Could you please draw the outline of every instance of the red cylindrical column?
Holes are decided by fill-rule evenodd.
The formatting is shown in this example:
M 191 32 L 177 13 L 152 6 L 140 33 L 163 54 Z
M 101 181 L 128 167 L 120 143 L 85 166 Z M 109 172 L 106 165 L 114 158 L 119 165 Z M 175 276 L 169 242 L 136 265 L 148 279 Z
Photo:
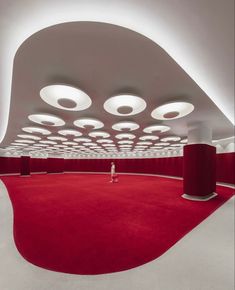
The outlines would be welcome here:
M 216 148 L 212 144 L 212 129 L 207 123 L 199 122 L 190 127 L 188 133 L 188 144 L 184 148 L 183 172 L 184 182 L 184 193 L 182 196 L 187 199 L 201 201 L 205 201 L 210 199 L 217 195 L 215 192 L 216 186 Z
M 188 199 L 197 200 L 208 200 L 212 198 L 217 194 L 215 193 L 216 187 L 216 147 L 206 144 L 192 144 L 184 146 L 183 174 L 184 182 L 184 192 L 183 197 Z
M 20 172 L 21 176 L 30 176 L 30 157 L 28 156 L 21 156 L 21 165 Z

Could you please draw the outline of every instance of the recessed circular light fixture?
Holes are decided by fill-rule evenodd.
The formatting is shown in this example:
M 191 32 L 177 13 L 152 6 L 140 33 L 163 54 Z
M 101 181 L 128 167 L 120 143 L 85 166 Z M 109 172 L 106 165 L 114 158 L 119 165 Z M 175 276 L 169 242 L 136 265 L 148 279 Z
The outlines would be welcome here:
M 159 120 L 171 120 L 181 118 L 189 114 L 194 110 L 194 106 L 190 103 L 186 102 L 171 102 L 173 103 L 168 103 L 158 107 L 154 110 L 152 111 L 151 116 L 156 119 Z
M 35 127 L 25 127 L 21 129 L 24 130 L 22 131 L 29 133 L 39 133 L 43 135 L 49 135 L 52 133 L 48 130 L 43 128 Z
M 96 119 L 90 118 L 80 118 L 82 119 L 75 120 L 74 123 L 75 126 L 85 129 L 98 129 L 103 127 L 105 125 L 102 122 Z
M 24 143 L 18 143 L 12 142 L 11 145 L 22 146 L 28 146 L 28 144 Z
M 102 131 L 93 131 L 92 133 L 91 131 L 88 135 L 94 138 L 101 137 L 106 138 L 110 137 L 110 134 L 106 132 Z
M 39 143 L 45 144 L 54 145 L 58 143 L 54 141 L 45 140 L 41 140 L 43 141 L 39 141 Z
M 165 147 L 164 150 L 172 150 L 176 148 L 170 147 Z
M 143 129 L 145 130 L 142 130 L 146 133 L 150 133 L 150 134 L 157 131 L 157 132 L 162 133 L 167 131 L 171 129 L 170 128 L 169 126 L 161 125 L 151 125 L 153 126 L 149 126 Z
M 181 148 L 185 145 L 183 144 L 172 144 L 169 146 L 174 147 Z
M 33 146 L 38 147 L 48 147 L 50 145 L 46 144 L 33 144 Z
M 29 115 L 28 117 L 30 121 L 43 125 L 50 126 L 61 126 L 65 125 L 65 122 L 60 118 L 56 116 L 48 114 L 31 114 L 33 115 Z
M 74 137 L 83 136 L 81 135 L 83 134 L 78 131 L 73 129 L 63 129 L 65 130 L 60 130 L 57 132 L 61 135 L 66 136 L 76 136 Z
M 41 138 L 37 136 L 24 134 L 18 134 L 17 137 L 24 138 L 25 139 L 40 140 Z
M 167 136 L 169 137 L 162 138 L 161 141 L 163 142 L 167 142 L 174 141 L 172 142 L 179 141 L 181 138 L 177 136 Z
M 133 139 L 137 137 L 133 134 L 129 133 L 120 133 L 122 134 L 117 134 L 115 137 L 118 139 Z
M 69 146 L 65 145 L 59 145 L 61 144 L 57 145 L 54 145 L 55 148 L 67 148 Z
M 117 144 L 133 144 L 134 142 L 135 141 L 127 140 L 122 140 L 117 142 L 119 143 Z
M 145 136 L 141 136 L 139 139 L 144 141 L 151 140 L 157 140 L 160 138 L 158 136 L 152 135 L 143 135 Z
M 151 146 L 150 149 L 153 149 L 156 150 L 154 149 L 158 150 L 164 148 L 161 146 Z
M 113 143 L 113 140 L 109 139 L 99 139 L 95 141 L 98 143 Z
M 119 131 L 125 131 L 123 130 L 132 131 L 138 129 L 140 127 L 137 123 L 128 121 L 121 121 L 123 122 L 119 122 L 113 125 L 112 128 L 113 129 Z
M 122 116 L 126 116 L 135 115 L 143 111 L 146 107 L 146 102 L 141 98 L 137 96 L 133 95 L 126 94 L 124 95 L 120 95 L 114 96 L 106 100 L 104 104 L 104 109 L 108 112 L 114 115 Z
M 117 145 L 108 143 L 106 144 L 102 144 L 102 146 L 107 147 L 117 147 L 115 146 Z
M 158 142 L 160 143 L 155 143 L 154 146 L 167 146 L 171 144 L 168 142 Z
M 74 141 L 77 142 L 90 142 L 93 141 L 89 138 L 75 138 Z
M 137 145 L 152 145 L 152 142 L 142 141 L 138 142 L 137 141 Z
M 184 143 L 184 144 L 188 143 L 188 139 L 186 137 L 184 140 L 183 138 L 180 142 L 180 143 Z
M 40 95 L 43 100 L 50 105 L 60 109 L 68 110 L 73 111 L 79 111 L 84 110 L 91 106 L 92 102 L 90 98 L 86 93 L 79 89 L 68 85 L 56 84 L 52 85 L 50 85 L 45 87 L 40 90 Z
M 132 148 L 132 145 L 126 144 L 123 144 L 119 145 L 119 148 Z
M 53 141 L 67 141 L 68 139 L 63 137 L 57 136 L 50 136 L 46 138 Z
M 86 142 L 82 145 L 87 146 L 97 146 L 98 144 L 94 142 Z
M 26 140 L 22 139 L 21 141 L 20 139 L 18 140 L 13 141 L 19 143 L 33 144 L 36 142 L 31 140 Z
M 77 145 L 77 143 L 75 142 L 71 142 L 67 141 L 69 142 L 65 141 L 67 142 L 62 142 L 63 145 L 67 145 L 72 146 L 73 145 Z

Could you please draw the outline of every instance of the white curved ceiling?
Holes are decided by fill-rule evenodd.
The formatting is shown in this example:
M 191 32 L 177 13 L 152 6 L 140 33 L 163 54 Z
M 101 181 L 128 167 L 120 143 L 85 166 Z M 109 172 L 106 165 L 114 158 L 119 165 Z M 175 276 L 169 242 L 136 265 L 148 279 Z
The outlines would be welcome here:
M 170 130 L 164 133 L 154 132 L 160 138 L 177 135 L 183 138 L 187 136 L 188 128 L 198 122 L 203 122 L 213 129 L 213 137 L 217 139 L 231 136 L 233 129 L 231 124 L 209 98 L 166 52 L 151 40 L 137 33 L 119 26 L 101 23 L 89 22 L 73 22 L 61 24 L 47 28 L 38 32 L 26 40 L 19 48 L 14 59 L 9 126 L 1 146 L 6 146 L 21 140 L 15 140 L 17 135 L 22 134 L 22 128 L 35 125 L 47 129 L 58 136 L 60 129 L 71 129 L 79 131 L 85 139 L 93 129 L 82 126 L 75 120 L 87 118 L 98 119 L 102 129 L 109 134 L 113 144 L 109 145 L 98 144 L 97 139 L 93 137 L 90 144 L 77 144 L 73 136 L 69 136 L 69 143 L 48 141 L 47 136 L 39 136 L 45 139 L 28 147 L 23 146 L 24 150 L 29 150 L 34 146 L 47 147 L 54 152 L 65 153 L 71 150 L 80 154 L 84 153 L 83 148 L 75 149 L 73 145 L 91 146 L 91 150 L 85 151 L 86 154 L 109 152 L 106 147 L 115 147 L 120 151 L 129 149 L 123 147 L 132 147 L 130 151 L 144 144 L 144 151 L 151 149 L 155 142 L 140 143 L 140 137 L 144 135 L 144 128 L 153 125 L 168 125 Z M 59 83 L 70 85 L 80 88 L 90 96 L 92 101 L 91 106 L 80 111 L 70 111 L 52 106 L 40 98 L 40 92 L 43 87 Z M 147 107 L 137 114 L 124 116 L 108 113 L 104 107 L 105 101 L 114 95 L 125 94 L 137 94 L 146 101 Z M 195 109 L 192 113 L 180 119 L 163 120 L 156 120 L 151 117 L 151 113 L 157 106 L 176 101 L 184 101 L 194 104 Z M 122 121 L 129 121 L 139 124 L 139 128 L 133 131 L 134 145 L 118 145 L 118 131 L 112 129 L 113 125 Z M 39 122 L 39 118 L 48 117 L 50 122 L 53 115 L 59 117 L 61 127 L 55 127 Z M 72 147 L 61 150 L 57 147 L 67 145 Z M 33 123 L 33 115 L 36 119 L 37 124 Z M 22 144 L 30 141 L 22 140 Z M 51 145 L 56 145 L 53 149 Z M 103 152 L 98 151 L 103 148 Z
M 75 1 L 71 0 L 63 1 L 54 1 L 40 0 L 28 1 L 24 0 L 16 1 L 6 0 L 0 2 L 0 25 L 1 29 L 0 36 L 0 65 L 1 69 L 0 78 L 0 141 L 4 136 L 6 131 L 9 109 L 13 61 L 15 53 L 24 40 L 34 33 L 46 27 L 60 23 L 74 21 L 95 21 L 115 24 L 132 29 L 150 38 L 162 47 L 194 80 L 215 103 L 231 122 L 234 122 L 233 112 L 234 94 L 233 78 L 234 48 L 234 4 L 232 0 L 221 1 L 217 0 L 204 0 L 190 1 L 180 0 L 176 1 L 170 0 L 150 0 L 144 2 L 140 0 L 123 0 Z

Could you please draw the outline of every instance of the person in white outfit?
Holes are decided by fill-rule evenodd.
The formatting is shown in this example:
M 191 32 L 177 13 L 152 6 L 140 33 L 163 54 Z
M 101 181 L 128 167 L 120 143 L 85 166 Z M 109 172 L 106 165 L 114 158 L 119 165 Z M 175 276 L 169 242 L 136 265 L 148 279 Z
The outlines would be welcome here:
M 115 170 L 115 163 L 113 162 L 111 162 L 111 181 L 109 182 L 114 182 Z

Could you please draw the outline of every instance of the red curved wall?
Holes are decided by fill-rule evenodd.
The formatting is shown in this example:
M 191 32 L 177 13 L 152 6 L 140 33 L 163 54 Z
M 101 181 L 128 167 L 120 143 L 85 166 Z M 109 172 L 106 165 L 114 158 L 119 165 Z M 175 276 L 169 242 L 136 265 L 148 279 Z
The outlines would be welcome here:
M 168 158 L 142 159 L 115 159 L 116 167 L 118 172 L 131 172 L 144 173 L 168 175 L 183 177 L 183 157 L 170 157 Z M 58 159 L 61 161 L 54 162 L 56 158 L 52 158 L 50 170 L 54 172 L 69 171 L 86 171 L 109 172 L 111 159 Z M 235 184 L 235 175 L 234 171 L 235 163 L 235 153 L 226 153 L 222 154 L 217 154 L 216 159 L 216 166 L 217 176 L 216 181 Z M 5 174 L 20 173 L 21 160 L 20 158 L 4 157 L 0 157 L 0 174 Z M 47 159 L 31 158 L 30 165 L 31 172 L 48 172 L 48 163 Z M 59 164 L 59 170 L 57 167 Z

